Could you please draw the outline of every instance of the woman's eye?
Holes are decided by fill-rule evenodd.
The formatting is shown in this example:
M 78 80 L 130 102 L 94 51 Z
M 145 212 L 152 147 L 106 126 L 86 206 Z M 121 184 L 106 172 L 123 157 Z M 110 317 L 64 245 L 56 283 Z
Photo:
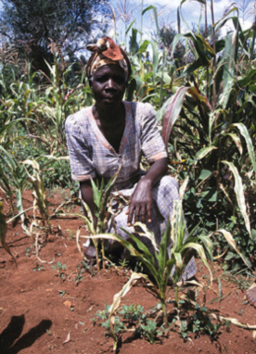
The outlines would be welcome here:
M 102 82 L 101 83 L 106 81 L 108 79 L 105 77 L 98 77 L 97 80 L 98 82 Z
M 114 79 L 116 83 L 121 84 L 125 81 L 123 77 L 119 76 L 121 77 L 117 77 Z

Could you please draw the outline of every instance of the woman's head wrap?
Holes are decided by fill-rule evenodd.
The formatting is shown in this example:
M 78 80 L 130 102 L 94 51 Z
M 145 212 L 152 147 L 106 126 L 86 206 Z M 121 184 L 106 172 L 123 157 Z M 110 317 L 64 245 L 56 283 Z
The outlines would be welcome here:
M 103 37 L 98 40 L 96 44 L 89 44 L 86 48 L 93 52 L 87 63 L 86 68 L 86 75 L 89 79 L 96 71 L 96 70 L 102 66 L 111 64 L 118 65 L 124 70 L 127 80 L 131 73 L 131 67 L 130 62 L 124 50 L 115 43 L 112 38 L 108 37 Z

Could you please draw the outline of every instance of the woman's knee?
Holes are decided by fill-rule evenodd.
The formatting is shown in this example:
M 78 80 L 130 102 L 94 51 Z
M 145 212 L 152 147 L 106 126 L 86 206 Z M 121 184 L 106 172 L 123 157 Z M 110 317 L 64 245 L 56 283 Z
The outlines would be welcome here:
M 173 195 L 177 195 L 178 197 L 179 189 L 179 184 L 177 180 L 171 176 L 165 176 L 160 179 L 158 187 L 164 194 L 165 195 L 170 193 Z

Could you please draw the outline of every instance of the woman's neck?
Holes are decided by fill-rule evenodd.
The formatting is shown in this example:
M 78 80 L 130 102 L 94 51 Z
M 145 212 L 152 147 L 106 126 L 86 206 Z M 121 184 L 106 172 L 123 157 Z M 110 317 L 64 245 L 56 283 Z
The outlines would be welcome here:
M 119 106 L 107 109 L 104 108 L 104 109 L 100 107 L 95 104 L 92 109 L 93 114 L 96 121 L 100 121 L 102 126 L 113 126 L 118 125 L 124 120 L 125 114 L 125 110 L 124 105 L 122 102 Z
M 124 131 L 125 127 L 125 108 L 122 103 L 121 107 L 117 107 L 113 113 L 113 110 L 105 110 L 102 112 L 98 110 L 96 106 L 93 106 L 93 110 L 92 110 L 97 126 L 113 148 L 114 148 L 116 152 L 119 152 L 120 145 Z

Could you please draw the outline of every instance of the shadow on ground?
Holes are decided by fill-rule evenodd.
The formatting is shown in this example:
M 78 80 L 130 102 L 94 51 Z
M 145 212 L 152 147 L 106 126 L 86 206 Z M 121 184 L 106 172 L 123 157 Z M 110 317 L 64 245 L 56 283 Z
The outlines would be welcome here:
M 25 323 L 25 318 L 24 314 L 19 316 L 13 316 L 10 321 L 7 327 L 3 331 L 0 335 L 0 354 L 17 354 L 22 350 L 29 347 L 50 328 L 53 322 L 49 320 L 43 320 L 36 326 L 32 328 L 26 333 L 20 337 Z

